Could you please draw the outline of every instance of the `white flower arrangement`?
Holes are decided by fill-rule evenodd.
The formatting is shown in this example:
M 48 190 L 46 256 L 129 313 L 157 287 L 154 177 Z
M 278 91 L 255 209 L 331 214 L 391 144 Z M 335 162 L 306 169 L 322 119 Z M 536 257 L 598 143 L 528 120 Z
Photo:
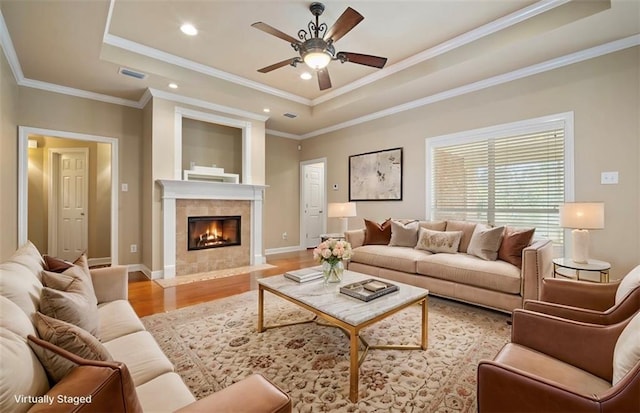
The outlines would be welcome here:
M 321 262 L 328 262 L 333 265 L 339 261 L 351 259 L 352 251 L 350 243 L 343 240 L 336 240 L 332 238 L 319 244 L 313 251 L 313 256 L 316 261 Z

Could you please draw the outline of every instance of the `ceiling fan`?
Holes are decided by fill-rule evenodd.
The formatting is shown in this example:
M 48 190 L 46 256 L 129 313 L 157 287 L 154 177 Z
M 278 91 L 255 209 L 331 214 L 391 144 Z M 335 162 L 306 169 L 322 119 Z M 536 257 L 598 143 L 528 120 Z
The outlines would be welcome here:
M 319 17 L 325 9 L 324 4 L 317 2 L 312 2 L 309 8 L 311 12 L 315 17 L 315 21 L 308 22 L 307 30 L 299 29 L 297 39 L 263 22 L 256 22 L 250 26 L 289 42 L 293 48 L 301 56 L 288 59 L 271 65 L 258 70 L 258 72 L 265 73 L 289 65 L 296 67 L 298 63 L 305 63 L 312 69 L 316 71 L 320 90 L 331 88 L 331 82 L 327 67 L 331 60 L 338 60 L 342 63 L 349 62 L 377 68 L 383 68 L 388 58 L 342 51 L 336 53 L 334 43 L 345 35 L 365 18 L 349 6 L 329 30 L 326 23 L 319 24 Z

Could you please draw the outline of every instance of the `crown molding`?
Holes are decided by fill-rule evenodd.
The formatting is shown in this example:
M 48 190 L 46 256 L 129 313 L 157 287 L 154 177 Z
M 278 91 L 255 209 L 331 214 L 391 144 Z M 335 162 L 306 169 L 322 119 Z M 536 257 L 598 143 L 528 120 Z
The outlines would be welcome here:
M 216 104 L 206 101 L 200 99 L 192 98 L 181 95 L 159 90 L 153 88 L 149 88 L 150 95 L 159 98 L 194 106 L 211 110 L 231 115 L 245 118 L 257 121 L 265 122 L 270 117 L 262 115 L 222 105 Z M 142 100 L 136 103 L 140 105 Z
M 640 45 L 640 33 L 631 36 L 570 54 L 503 74 L 495 76 L 442 92 L 389 108 L 347 121 L 301 135 L 301 140 L 321 135 L 377 119 L 431 104 L 516 80 L 542 73 L 632 47 Z
M 0 44 L 17 83 L 19 83 L 24 80 L 24 76 L 16 53 L 1 10 L 0 11 Z
M 311 106 L 317 105 L 377 81 L 415 65 L 456 49 L 475 41 L 529 19 L 543 13 L 565 4 L 570 0 L 543 0 L 472 30 L 424 51 L 403 60 L 393 65 L 359 79 L 349 84 L 337 89 L 331 91 L 311 101 Z
M 268 135 L 276 136 L 291 139 L 299 140 L 303 139 L 301 135 L 300 135 L 284 132 L 279 131 L 271 129 L 266 129 L 265 132 Z
M 98 101 L 119 105 L 131 107 L 140 109 L 138 101 L 135 101 L 103 94 L 88 91 L 69 87 L 26 78 L 18 82 L 18 86 L 28 87 L 61 94 Z
M 247 87 L 278 97 L 310 106 L 311 100 L 298 96 L 294 94 L 253 81 L 215 68 L 180 57 L 174 55 L 121 37 L 110 34 L 105 34 L 103 41 L 104 43 L 145 56 L 180 67 Z

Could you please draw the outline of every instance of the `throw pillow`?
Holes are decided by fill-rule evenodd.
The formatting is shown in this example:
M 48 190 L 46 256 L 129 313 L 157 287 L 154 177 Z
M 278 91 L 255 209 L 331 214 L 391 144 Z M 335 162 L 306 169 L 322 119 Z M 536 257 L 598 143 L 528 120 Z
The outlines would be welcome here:
M 640 360 L 640 313 L 637 313 L 626 326 L 618 338 L 614 348 L 613 363 L 613 372 L 612 385 L 616 385 Z
M 74 264 L 61 259 L 47 255 L 43 256 L 44 260 L 44 269 L 53 272 L 60 273 L 73 266 Z
M 34 324 L 39 334 L 40 338 L 83 358 L 91 360 L 108 361 L 113 360 L 106 348 L 93 336 L 86 331 L 72 324 L 52 318 L 39 312 L 34 315 Z M 68 360 L 52 353 L 46 353 L 35 348 L 34 351 L 38 356 L 49 377 L 53 382 L 57 382 L 65 376 L 76 365 Z
M 98 311 L 97 306 L 89 302 L 84 295 L 78 293 L 63 291 L 47 287 L 43 287 L 41 294 L 40 305 L 40 311 L 46 315 L 75 325 L 97 336 L 99 324 Z
M 391 220 L 391 237 L 388 246 L 394 246 L 415 247 L 417 243 L 418 237 L 419 221 L 413 221 L 406 223 L 394 220 Z
M 495 261 L 498 256 L 498 251 L 500 247 L 504 231 L 504 227 L 499 227 L 491 228 L 481 224 L 478 224 L 474 230 L 467 251 L 467 253 L 488 261 Z
M 498 259 L 508 262 L 522 269 L 522 251 L 530 244 L 536 228 L 523 228 L 519 229 L 507 226 L 504 233 L 501 245 L 498 251 Z
M 365 227 L 365 234 L 364 245 L 388 245 L 390 241 L 391 235 L 391 220 L 389 219 L 385 220 L 382 224 L 372 221 L 364 219 Z
M 444 253 L 457 253 L 462 236 L 462 231 L 434 231 L 424 228 L 420 228 L 418 241 L 415 247 L 417 249 L 426 250 L 435 253 L 441 252 Z
M 462 235 L 459 247 L 459 251 L 466 253 L 474 230 L 477 224 L 475 222 L 461 221 L 447 221 L 446 227 L 446 231 L 461 231 Z
M 62 273 L 58 273 L 42 270 L 42 282 L 44 286 L 56 289 L 57 290 L 71 292 L 83 295 L 87 300 L 90 303 L 97 306 L 97 300 L 93 286 L 91 281 L 87 279 L 83 270 L 79 267 L 74 265 L 75 266 L 69 268 Z
M 440 220 L 438 221 L 421 221 L 420 220 L 419 225 L 421 228 L 425 228 L 430 230 L 439 231 L 445 231 L 447 222 L 445 221 Z

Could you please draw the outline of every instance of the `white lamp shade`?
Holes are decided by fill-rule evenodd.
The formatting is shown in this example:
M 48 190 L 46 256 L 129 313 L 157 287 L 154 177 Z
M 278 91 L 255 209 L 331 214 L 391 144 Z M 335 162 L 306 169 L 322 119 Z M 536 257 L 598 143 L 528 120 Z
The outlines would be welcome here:
M 588 203 L 576 202 L 574 203 L 566 203 L 560 206 L 560 226 L 565 228 L 584 229 L 604 229 L 604 203 L 600 202 L 594 202 Z
M 328 217 L 331 218 L 354 217 L 357 215 L 356 210 L 356 204 L 353 202 L 346 203 L 328 203 Z
M 331 60 L 331 56 L 323 51 L 313 51 L 304 55 L 303 59 L 306 64 L 312 69 L 317 70 L 324 68 L 328 65 Z

